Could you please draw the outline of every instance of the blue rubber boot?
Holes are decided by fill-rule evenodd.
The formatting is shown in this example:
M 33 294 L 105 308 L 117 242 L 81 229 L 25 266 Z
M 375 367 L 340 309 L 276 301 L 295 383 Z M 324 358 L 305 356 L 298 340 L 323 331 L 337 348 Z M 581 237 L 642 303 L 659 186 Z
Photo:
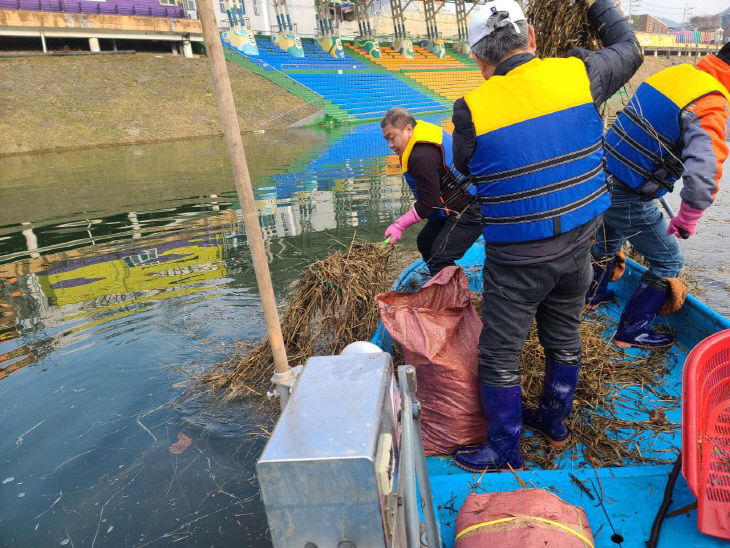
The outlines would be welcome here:
M 653 332 L 649 327 L 664 303 L 668 292 L 668 286 L 664 280 L 649 281 L 642 278 L 636 290 L 627 303 L 619 321 L 618 327 L 613 342 L 618 346 L 624 348 L 633 346 L 643 348 L 658 348 L 671 346 L 674 342 L 673 337 L 669 334 Z
M 605 265 L 601 265 L 592 263 L 594 278 L 588 291 L 585 298 L 585 307 L 589 309 L 595 309 L 602 304 L 611 302 L 615 296 L 613 291 L 608 290 L 608 286 L 615 261 L 613 258 Z
M 523 462 L 519 446 L 522 431 L 521 390 L 520 385 L 512 387 L 491 387 L 480 383 L 482 410 L 485 416 L 487 431 L 487 442 L 479 446 L 466 447 L 458 450 L 454 453 L 455 462 L 460 467 L 471 472 L 479 473 L 487 471 L 502 471 L 509 470 L 510 465 L 514 471 L 522 470 Z
M 563 446 L 568 442 L 569 432 L 564 420 L 572 410 L 574 395 L 577 384 L 580 367 L 580 362 L 573 365 L 560 364 L 546 357 L 545 364 L 545 376 L 542 393 L 540 397 L 538 409 L 523 408 L 523 421 L 526 428 L 542 433 L 551 446 Z

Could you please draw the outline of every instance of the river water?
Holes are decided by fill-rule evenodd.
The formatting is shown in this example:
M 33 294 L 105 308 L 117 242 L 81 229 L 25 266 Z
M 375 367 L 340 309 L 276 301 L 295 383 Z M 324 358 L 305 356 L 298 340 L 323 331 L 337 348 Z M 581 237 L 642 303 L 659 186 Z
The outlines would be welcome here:
M 219 137 L 171 143 L 0 158 L 0 546 L 268 546 L 267 529 L 253 468 L 275 418 L 273 408 L 256 400 L 220 404 L 189 384 L 191 374 L 203 372 L 230 355 L 232 342 L 262 337 L 264 325 L 224 147 Z M 386 227 L 411 202 L 376 124 L 349 129 L 293 131 L 246 136 L 245 143 L 275 289 L 280 298 L 306 265 L 353 238 L 377 241 Z M 682 244 L 689 268 L 705 292 L 704 301 L 728 315 L 729 200 L 722 191 L 696 238 Z M 402 245 L 414 247 L 415 229 Z

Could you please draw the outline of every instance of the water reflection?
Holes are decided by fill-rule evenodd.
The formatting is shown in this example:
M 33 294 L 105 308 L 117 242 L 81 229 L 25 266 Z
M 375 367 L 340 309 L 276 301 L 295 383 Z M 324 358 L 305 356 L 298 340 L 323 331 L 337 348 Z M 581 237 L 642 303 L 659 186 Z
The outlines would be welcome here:
M 200 390 L 187 392 L 189 374 L 202 371 L 226 356 L 232 341 L 257 339 L 263 333 L 263 322 L 223 144 L 217 138 L 176 143 L 1 159 L 0 203 L 5 203 L 0 220 L 0 537 L 0 545 L 163 545 L 179 541 L 184 545 L 259 545 L 268 541 L 252 467 L 274 418 L 269 406 L 249 402 L 221 405 Z M 376 126 L 362 126 L 334 133 L 302 132 L 248 137 L 247 146 L 259 215 L 277 293 L 281 295 L 305 264 L 357 233 L 359 238 L 376 239 L 404 204 L 401 177 Z
M 267 546 L 266 525 L 254 475 L 254 464 L 273 422 L 273 412 L 259 400 L 220 404 L 203 391 L 186 392 L 190 373 L 202 372 L 228 355 L 231 342 L 258 339 L 265 329 L 224 147 L 218 138 L 173 143 L 0 159 L 0 369 L 0 546 L 158 546 L 178 542 L 186 546 Z M 275 290 L 280 297 L 306 264 L 352 238 L 381 239 L 385 226 L 411 202 L 401 182 L 398 160 L 390 156 L 376 124 L 327 132 L 309 131 L 246 136 L 246 146 Z M 711 305 L 726 313 L 728 273 L 716 267 L 724 262 L 727 202 L 721 192 L 717 207 L 708 212 L 703 237 L 680 244 L 688 251 L 688 267 L 699 269 Z M 416 232 L 405 236 L 412 245 Z

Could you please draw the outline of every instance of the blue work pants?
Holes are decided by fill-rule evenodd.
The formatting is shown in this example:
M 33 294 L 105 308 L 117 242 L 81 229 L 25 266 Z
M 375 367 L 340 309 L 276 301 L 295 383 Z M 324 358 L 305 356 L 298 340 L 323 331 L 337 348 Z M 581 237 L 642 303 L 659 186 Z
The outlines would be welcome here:
M 649 263 L 649 272 L 660 278 L 676 278 L 683 265 L 683 258 L 675 236 L 666 235 L 668 225 L 657 205 L 652 201 L 644 201 L 639 194 L 615 185 L 611 193 L 611 205 L 603 214 L 603 223 L 597 231 L 596 242 L 591 251 L 594 258 L 601 259 L 614 256 L 622 247 L 626 239 Z

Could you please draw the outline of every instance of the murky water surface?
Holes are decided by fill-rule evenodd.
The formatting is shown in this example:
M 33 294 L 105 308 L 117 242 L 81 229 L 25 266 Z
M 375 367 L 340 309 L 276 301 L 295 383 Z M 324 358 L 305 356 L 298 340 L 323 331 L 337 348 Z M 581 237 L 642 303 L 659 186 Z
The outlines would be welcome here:
M 253 468 L 274 418 L 271 408 L 256 401 L 217 404 L 200 391 L 188 391 L 190 375 L 204 371 L 228 355 L 232 341 L 258 339 L 265 331 L 223 142 L 217 138 L 181 142 L 0 159 L 0 545 L 5 546 L 212 546 L 267 546 L 266 526 Z M 326 133 L 316 130 L 248 136 L 246 147 L 275 287 L 279 297 L 307 264 L 354 237 L 374 241 L 410 201 L 376 124 Z M 703 222 L 700 236 L 682 244 L 689 267 L 705 291 L 704 300 L 725 314 L 730 313 L 728 251 L 730 199 L 725 190 Z M 415 229 L 404 245 L 413 245 Z

